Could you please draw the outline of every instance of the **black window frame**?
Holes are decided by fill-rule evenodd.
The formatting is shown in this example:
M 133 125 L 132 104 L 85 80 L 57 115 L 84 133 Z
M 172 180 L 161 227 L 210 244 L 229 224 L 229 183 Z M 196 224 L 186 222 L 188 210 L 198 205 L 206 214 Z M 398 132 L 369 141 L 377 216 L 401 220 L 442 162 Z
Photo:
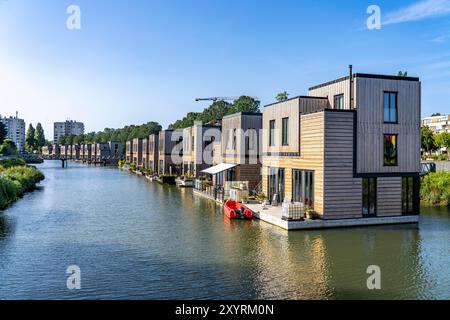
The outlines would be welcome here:
M 314 208 L 315 204 L 315 170 L 297 169 L 292 169 L 292 190 L 291 203 L 299 202 L 312 208 Z M 308 188 L 307 182 L 309 182 L 311 188 L 309 189 L 310 197 L 307 197 L 307 186 Z M 300 182 L 296 186 L 296 177 L 300 178 Z M 299 199 L 297 196 L 296 191 L 299 191 Z M 310 180 L 307 179 L 307 175 L 310 175 Z M 298 187 L 301 190 L 297 190 Z
M 397 167 L 398 165 L 398 154 L 399 156 L 398 150 L 398 146 L 399 142 L 398 138 L 398 134 L 384 133 L 383 136 L 383 166 L 386 167 Z M 395 163 L 393 164 L 387 164 L 386 161 L 386 136 L 394 136 L 397 138 L 395 139 L 396 143 L 395 146 L 396 150 Z
M 289 146 L 289 117 L 284 117 L 286 118 L 282 118 L 282 146 Z
M 286 169 L 279 167 L 268 167 L 268 174 L 267 193 L 268 199 L 271 204 L 273 203 L 273 198 L 275 194 L 279 195 L 278 200 L 280 204 L 283 202 L 286 195 Z
M 416 183 L 414 177 L 402 177 L 402 215 L 409 215 L 413 214 L 416 210 L 415 197 L 415 187 L 416 189 L 415 183 Z M 406 191 L 405 188 L 405 184 L 406 186 Z M 406 184 L 405 182 L 406 179 Z
M 339 95 L 335 95 L 334 97 L 333 104 L 334 102 L 333 107 L 333 108 L 337 110 L 344 110 L 344 94 L 337 94 Z M 341 99 L 342 99 L 342 106 L 341 108 L 337 108 L 336 106 L 336 102 L 338 98 Z
M 387 124 L 398 124 L 398 92 L 396 91 L 383 91 L 383 122 Z M 391 113 L 390 110 L 392 109 L 391 104 L 391 95 L 394 94 L 395 94 L 395 121 L 392 121 L 390 118 Z M 386 121 L 385 106 L 385 95 L 388 94 L 389 94 L 389 104 L 388 108 L 389 112 L 389 121 Z
M 269 146 L 271 147 L 275 146 L 275 131 L 276 121 L 274 120 L 270 120 L 269 123 Z M 273 124 L 273 129 L 272 127 Z
M 378 213 L 378 205 L 377 207 L 378 196 L 377 192 L 378 188 L 378 182 L 376 177 L 363 177 L 362 180 L 362 207 L 361 209 L 363 218 L 364 217 L 376 217 Z M 367 208 L 369 213 L 365 213 L 364 210 L 366 208 L 365 199 L 365 181 L 367 181 L 368 190 L 367 197 Z M 371 204 L 371 192 L 374 192 L 373 197 L 374 204 L 373 202 L 374 213 L 370 212 Z M 371 189 L 372 183 L 370 183 L 374 181 L 374 190 Z

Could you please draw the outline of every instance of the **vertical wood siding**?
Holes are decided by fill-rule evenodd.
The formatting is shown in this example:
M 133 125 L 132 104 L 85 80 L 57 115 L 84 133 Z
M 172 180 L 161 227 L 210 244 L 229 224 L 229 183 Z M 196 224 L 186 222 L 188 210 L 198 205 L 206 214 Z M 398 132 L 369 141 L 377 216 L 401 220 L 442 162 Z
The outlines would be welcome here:
M 360 78 L 356 78 L 356 87 L 358 118 L 357 169 L 358 173 L 373 173 L 420 172 L 420 121 L 421 105 L 420 82 L 410 81 L 376 79 Z M 394 167 L 383 167 L 383 134 L 398 134 L 398 166 Z M 398 124 L 384 124 L 383 97 L 384 91 L 391 91 L 398 92 Z

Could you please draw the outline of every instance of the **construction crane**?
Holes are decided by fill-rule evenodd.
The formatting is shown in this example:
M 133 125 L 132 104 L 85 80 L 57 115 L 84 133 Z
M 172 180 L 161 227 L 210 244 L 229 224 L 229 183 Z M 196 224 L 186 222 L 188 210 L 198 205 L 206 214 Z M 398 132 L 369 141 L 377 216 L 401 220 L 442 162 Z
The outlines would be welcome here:
M 212 102 L 221 101 L 234 101 L 240 98 L 238 97 L 212 97 L 208 98 L 198 98 L 195 100 L 196 102 L 203 101 L 214 101 Z M 252 97 L 253 99 L 258 100 L 258 98 L 254 97 Z

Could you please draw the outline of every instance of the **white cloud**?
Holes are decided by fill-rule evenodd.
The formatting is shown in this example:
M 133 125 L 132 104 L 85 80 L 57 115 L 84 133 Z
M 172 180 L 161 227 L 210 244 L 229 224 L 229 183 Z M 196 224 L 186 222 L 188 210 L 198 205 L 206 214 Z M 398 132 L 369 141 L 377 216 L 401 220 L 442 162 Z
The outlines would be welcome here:
M 450 14 L 450 0 L 423 0 L 407 7 L 402 8 L 396 11 L 386 14 L 386 18 L 383 22 L 383 25 L 388 25 L 421 20 L 445 15 Z
M 450 35 L 442 35 L 440 36 L 439 36 L 431 40 L 432 42 L 439 43 L 443 43 L 447 41 L 450 37 Z

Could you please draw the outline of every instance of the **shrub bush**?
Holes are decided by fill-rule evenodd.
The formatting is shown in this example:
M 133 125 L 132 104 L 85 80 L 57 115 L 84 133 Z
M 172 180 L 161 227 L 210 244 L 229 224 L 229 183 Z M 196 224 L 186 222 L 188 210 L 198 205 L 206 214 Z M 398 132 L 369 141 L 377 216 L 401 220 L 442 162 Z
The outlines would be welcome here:
M 28 166 L 14 166 L 6 169 L 2 167 L 3 168 L 0 172 L 0 210 L 4 209 L 10 204 L 15 201 L 25 193 L 34 190 L 36 186 L 36 184 L 45 179 L 44 175 L 40 171 L 34 167 Z
M 26 164 L 24 160 L 19 158 L 12 158 L 10 159 L 0 160 L 0 166 L 4 167 L 6 169 L 17 166 L 25 166 Z
M 422 179 L 421 186 L 421 199 L 425 204 L 437 206 L 450 206 L 450 172 L 442 172 L 431 173 L 426 176 Z

